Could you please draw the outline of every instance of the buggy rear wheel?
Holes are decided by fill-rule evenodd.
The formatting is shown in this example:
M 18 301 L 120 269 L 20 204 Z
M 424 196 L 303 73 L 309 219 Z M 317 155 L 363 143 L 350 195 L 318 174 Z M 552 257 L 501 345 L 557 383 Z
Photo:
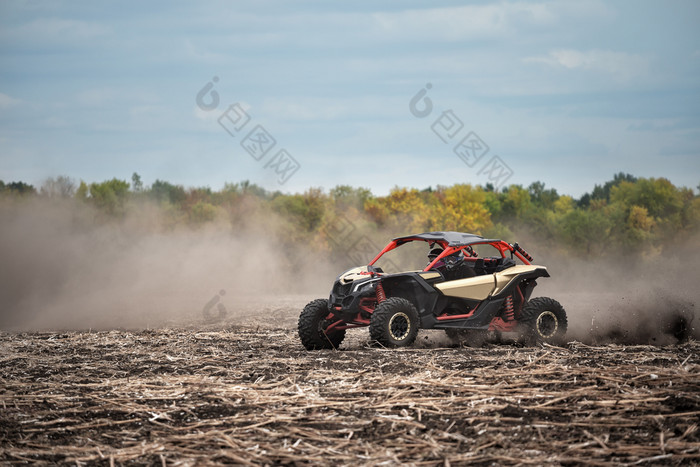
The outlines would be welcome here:
M 298 323 L 298 333 L 302 343 L 307 350 L 333 349 L 337 349 L 344 339 L 346 333 L 345 329 L 338 330 L 334 329 L 327 333 L 326 330 L 332 322 L 326 319 L 329 314 L 328 304 L 328 300 L 324 299 L 317 299 L 307 304 L 300 315 Z
M 415 340 L 418 332 L 419 324 L 419 317 L 416 309 L 411 302 L 403 298 L 397 297 L 392 297 L 378 304 L 372 314 L 370 322 L 370 333 L 371 339 L 386 347 L 404 347 L 412 344 Z
M 548 297 L 536 297 L 527 302 L 523 309 L 520 321 L 524 327 L 522 333 L 526 343 L 532 344 L 541 343 L 559 344 L 563 342 L 567 329 L 568 324 L 565 310 L 560 303 L 553 299 Z

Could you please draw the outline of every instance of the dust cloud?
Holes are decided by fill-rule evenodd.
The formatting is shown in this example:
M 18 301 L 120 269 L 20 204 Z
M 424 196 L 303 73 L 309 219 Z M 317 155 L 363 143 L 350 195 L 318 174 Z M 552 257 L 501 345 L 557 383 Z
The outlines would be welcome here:
M 551 277 L 540 279 L 532 296 L 549 296 L 558 300 L 566 310 L 569 323 L 567 339 L 592 344 L 602 343 L 668 345 L 700 338 L 700 311 L 695 304 L 700 303 L 699 277 L 695 265 L 700 263 L 700 255 L 697 251 L 698 238 L 688 241 L 651 258 L 630 250 L 624 254 L 612 251 L 606 256 L 595 258 L 575 257 L 556 250 L 530 236 L 529 240 L 520 242 L 535 257 L 533 264 L 546 265 Z
M 332 266 L 317 259 L 301 245 L 291 249 L 283 241 L 274 218 L 246 219 L 245 228 L 235 228 L 230 221 L 218 221 L 196 228 L 184 226 L 167 227 L 166 213 L 158 205 L 145 203 L 130 207 L 123 219 L 99 219 L 100 214 L 88 206 L 69 200 L 38 198 L 0 203 L 0 256 L 2 263 L 0 274 L 0 329 L 12 330 L 134 328 L 200 320 L 214 304 L 213 316 L 223 309 L 233 319 L 244 305 L 281 295 L 303 295 L 298 301 L 304 302 L 304 294 L 325 296 L 334 275 Z
M 243 316 L 259 316 L 260 322 L 292 326 L 301 307 L 312 299 L 327 296 L 335 276 L 352 265 L 345 260 L 331 260 L 329 252 L 290 242 L 284 223 L 269 214 L 255 213 L 236 218 L 221 216 L 215 221 L 199 227 L 167 223 L 167 212 L 159 205 L 147 202 L 130 205 L 123 219 L 103 219 L 97 211 L 71 199 L 37 198 L 22 200 L 0 200 L 0 330 L 20 330 L 135 328 L 203 322 L 203 318 L 225 317 L 228 324 Z M 569 318 L 568 339 L 589 343 L 608 343 L 665 345 L 700 337 L 700 290 L 696 265 L 700 263 L 698 240 L 674 249 L 675 254 L 644 258 L 633 255 L 615 255 L 589 260 L 558 251 L 522 229 L 515 239 L 535 257 L 534 263 L 547 266 L 552 278 L 541 278 L 532 296 L 549 296 L 563 303 Z M 379 238 L 377 233 L 362 232 L 380 249 L 390 237 L 410 232 L 398 232 Z

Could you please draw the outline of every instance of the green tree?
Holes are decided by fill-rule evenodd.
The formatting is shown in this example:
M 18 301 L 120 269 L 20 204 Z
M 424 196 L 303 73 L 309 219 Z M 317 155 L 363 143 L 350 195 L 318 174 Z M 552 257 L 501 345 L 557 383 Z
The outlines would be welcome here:
M 536 207 L 549 210 L 553 209 L 553 206 L 559 197 L 556 189 L 545 189 L 545 183 L 537 181 L 531 184 L 528 188 L 531 200 Z
M 642 178 L 634 182 L 629 182 L 625 181 L 612 188 L 610 198 L 611 202 L 620 202 L 628 206 L 636 205 L 645 207 L 651 216 L 662 218 L 673 216 L 679 213 L 683 204 L 680 190 L 673 185 L 670 181 L 664 178 L 654 178 L 648 179 Z
M 134 172 L 131 178 L 132 182 L 131 186 L 133 191 L 137 193 L 141 193 L 143 190 L 143 183 L 141 179 L 141 177 L 138 173 Z
M 637 247 L 644 246 L 654 239 L 652 231 L 655 225 L 655 221 L 648 213 L 647 208 L 635 205 L 630 208 L 626 224 L 625 240 L 628 246 Z
M 588 256 L 600 254 L 607 249 L 607 241 L 610 234 L 611 224 L 610 220 L 602 211 L 591 211 L 579 208 L 576 208 L 568 212 L 560 218 L 558 231 L 560 239 L 571 251 L 580 256 Z
M 95 206 L 112 215 L 125 213 L 125 204 L 128 196 L 129 188 L 129 183 L 125 181 L 114 178 L 101 183 L 94 183 L 90 184 L 88 198 Z
M 286 195 L 282 195 L 278 196 L 272 200 L 272 207 L 274 211 L 282 215 L 289 220 L 296 227 L 307 233 L 314 232 L 319 226 L 324 215 L 326 197 L 321 189 L 315 188 L 307 190 L 304 194 Z
M 87 201 L 89 193 L 89 188 L 87 184 L 82 180 L 81 179 L 79 186 L 76 191 L 75 195 L 75 199 L 76 198 L 82 201 Z
M 623 182 L 636 183 L 637 178 L 630 174 L 620 172 L 614 175 L 613 180 L 606 182 L 602 185 L 595 185 L 591 194 L 586 193 L 579 199 L 579 206 L 587 207 L 592 200 L 604 200 L 609 201 L 612 189 Z
M 151 186 L 149 193 L 151 197 L 161 202 L 167 201 L 176 206 L 181 206 L 186 199 L 187 195 L 183 187 L 179 185 L 174 185 L 168 182 L 159 180 L 157 179 Z
M 268 199 L 272 196 L 263 188 L 247 180 L 240 183 L 240 189 L 242 194 L 245 195 L 254 196 L 263 199 Z
M 189 218 L 191 223 L 196 224 L 201 224 L 215 220 L 217 215 L 217 208 L 213 205 L 204 201 L 199 201 L 190 208 L 189 214 Z
M 364 188 L 355 188 L 348 185 L 338 185 L 330 190 L 330 196 L 334 201 L 337 208 L 342 210 L 352 208 L 359 210 L 363 209 L 366 201 L 372 197 L 371 190 Z
M 200 187 L 196 188 L 190 188 L 187 192 L 186 204 L 191 205 L 202 201 L 209 203 L 213 202 L 214 198 L 217 198 L 209 187 Z
M 576 208 L 576 202 L 571 196 L 565 195 L 560 197 L 554 202 L 552 207 L 555 213 L 564 215 Z
M 507 188 L 502 198 L 502 211 L 503 215 L 519 220 L 526 220 L 532 208 L 530 192 L 519 185 L 512 185 Z
M 36 189 L 30 184 L 20 181 L 18 182 L 13 182 L 6 184 L 3 183 L 3 190 L 9 193 L 22 196 L 28 195 L 32 195 L 36 194 Z
M 496 219 L 500 218 L 502 211 L 502 207 L 501 196 L 492 189 L 488 189 L 488 183 L 486 188 L 484 190 L 485 195 L 484 202 L 484 206 L 489 212 L 492 218 Z

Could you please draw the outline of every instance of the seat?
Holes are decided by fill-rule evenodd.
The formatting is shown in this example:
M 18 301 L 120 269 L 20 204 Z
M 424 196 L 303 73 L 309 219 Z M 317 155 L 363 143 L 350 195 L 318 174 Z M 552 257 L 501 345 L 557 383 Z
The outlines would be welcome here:
M 477 275 L 475 270 L 469 265 L 465 262 L 463 262 L 457 266 L 450 269 L 446 269 L 443 273 L 446 280 L 455 280 L 474 277 Z
M 509 258 L 500 258 L 497 262 L 494 272 L 500 272 L 511 267 L 512 267 L 516 266 L 516 262 L 513 259 Z
M 485 262 L 483 258 L 479 258 L 475 261 L 473 270 L 474 268 L 475 275 L 484 275 L 487 273 L 485 267 Z
M 474 269 L 477 275 L 482 275 L 491 274 L 505 270 L 516 265 L 515 261 L 510 258 L 503 258 L 501 257 L 497 258 L 492 257 L 488 258 L 480 258 L 475 262 Z

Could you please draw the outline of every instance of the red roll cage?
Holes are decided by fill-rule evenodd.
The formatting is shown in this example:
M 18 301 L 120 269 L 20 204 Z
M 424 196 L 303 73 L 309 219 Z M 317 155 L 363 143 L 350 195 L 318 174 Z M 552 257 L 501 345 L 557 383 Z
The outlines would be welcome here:
M 393 240 L 367 265 L 371 266 L 377 261 L 386 253 L 406 243 L 414 241 L 422 241 L 439 244 L 443 249 L 442 253 L 429 264 L 425 267 L 423 271 L 428 271 L 433 268 L 436 263 L 445 257 L 466 249 L 469 257 L 475 257 L 470 252 L 472 246 L 481 244 L 490 245 L 498 250 L 502 257 L 505 257 L 506 250 L 516 255 L 524 264 L 529 265 L 532 258 L 516 243 L 512 245 L 507 242 L 500 240 L 488 240 L 471 242 L 467 244 L 456 246 L 449 246 L 448 242 L 443 240 L 434 240 L 418 238 Z

